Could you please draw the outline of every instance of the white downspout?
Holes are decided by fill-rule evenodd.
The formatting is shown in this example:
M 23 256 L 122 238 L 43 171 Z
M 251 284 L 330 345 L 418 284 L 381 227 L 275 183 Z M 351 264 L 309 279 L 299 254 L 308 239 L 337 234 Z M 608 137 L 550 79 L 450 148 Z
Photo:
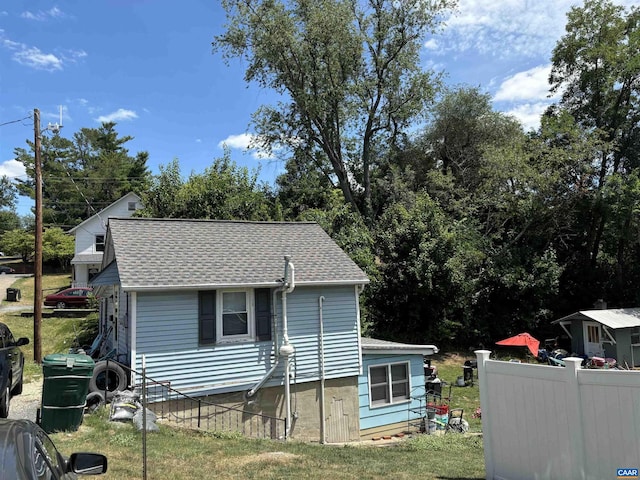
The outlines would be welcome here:
M 320 427 L 320 444 L 326 444 L 326 428 L 325 405 L 325 374 L 324 351 L 324 344 L 323 337 L 324 339 L 323 324 L 323 303 L 326 298 L 323 296 L 319 296 L 319 334 L 320 364 L 320 416 L 321 420 Z
M 295 280 L 294 267 L 290 260 L 290 256 L 285 256 L 285 267 L 284 288 L 282 292 L 282 312 L 283 334 L 283 344 L 280 349 L 280 355 L 285 357 L 285 376 L 284 380 L 285 394 L 285 404 L 286 424 L 285 439 L 288 438 L 291 428 L 291 399 L 290 386 L 291 374 L 290 370 L 291 364 L 290 357 L 295 353 L 295 348 L 289 343 L 288 332 L 287 305 L 287 294 L 293 292 L 295 285 Z

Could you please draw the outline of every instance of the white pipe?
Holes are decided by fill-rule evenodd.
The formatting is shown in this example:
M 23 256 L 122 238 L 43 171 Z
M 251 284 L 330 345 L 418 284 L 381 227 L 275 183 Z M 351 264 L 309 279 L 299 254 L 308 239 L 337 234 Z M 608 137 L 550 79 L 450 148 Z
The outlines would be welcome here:
M 288 331 L 287 306 L 287 294 L 293 292 L 295 286 L 294 271 L 294 267 L 290 260 L 290 256 L 285 256 L 285 274 L 282 295 L 282 312 L 283 334 L 283 344 L 280 348 L 280 355 L 285 356 L 285 376 L 284 380 L 285 394 L 285 405 L 286 423 L 287 427 L 285 433 L 285 438 L 288 438 L 291 428 L 291 401 L 290 384 L 291 378 L 290 365 L 290 357 L 294 354 L 295 350 L 293 346 L 289 344 Z
M 319 296 L 319 334 L 320 364 L 320 418 L 321 416 L 320 432 L 321 436 L 320 441 L 321 445 L 326 443 L 326 435 L 325 433 L 326 429 L 325 408 L 325 375 L 324 352 L 324 343 L 323 339 L 324 335 L 323 328 L 323 302 L 326 298 L 323 296 Z

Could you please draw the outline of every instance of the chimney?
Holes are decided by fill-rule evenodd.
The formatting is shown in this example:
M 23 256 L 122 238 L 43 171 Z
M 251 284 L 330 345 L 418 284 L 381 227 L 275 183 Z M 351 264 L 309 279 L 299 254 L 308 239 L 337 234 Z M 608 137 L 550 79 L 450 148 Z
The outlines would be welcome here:
M 607 309 L 607 303 L 602 299 L 598 299 L 594 304 L 594 309 L 598 309 L 603 310 Z

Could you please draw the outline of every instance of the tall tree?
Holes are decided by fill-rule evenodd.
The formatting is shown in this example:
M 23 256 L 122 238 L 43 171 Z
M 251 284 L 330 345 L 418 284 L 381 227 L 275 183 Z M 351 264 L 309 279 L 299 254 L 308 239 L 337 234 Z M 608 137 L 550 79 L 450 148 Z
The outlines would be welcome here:
M 257 220 L 270 220 L 273 210 L 273 201 L 271 193 L 267 187 L 259 184 L 257 180 L 258 172 L 239 167 L 229 158 L 229 151 L 223 157 L 215 160 L 202 174 L 192 173 L 186 181 L 182 177 L 178 161 L 175 160 L 167 166 L 160 166 L 160 174 L 154 177 L 150 189 L 142 194 L 144 210 L 139 213 L 145 216 L 177 218 L 228 219 Z
M 563 93 L 559 105 L 550 110 L 548 117 L 559 117 L 565 112 L 573 117 L 577 128 L 582 129 L 584 137 L 592 137 L 595 148 L 583 161 L 581 188 L 573 192 L 576 199 L 573 224 L 574 236 L 566 255 L 566 266 L 562 284 L 563 298 L 571 300 L 581 308 L 603 297 L 618 306 L 636 306 L 638 295 L 630 286 L 638 277 L 637 253 L 640 249 L 637 232 L 640 227 L 637 216 L 638 202 L 637 192 L 640 156 L 640 10 L 637 6 L 627 9 L 608 0 L 587 0 L 582 7 L 573 7 L 568 15 L 566 33 L 554 49 L 550 82 L 553 90 Z
M 146 189 L 150 176 L 146 163 L 148 159 L 148 152 L 140 152 L 131 157 L 125 145 L 133 138 L 129 136 L 119 137 L 115 129 L 115 123 L 109 122 L 96 129 L 84 128 L 75 133 L 72 140 L 56 135 L 52 137 L 43 137 L 41 147 L 43 190 L 43 223 L 67 227 L 75 225 L 99 211 L 130 191 L 140 192 Z M 29 141 L 30 151 L 22 148 L 16 149 L 16 158 L 24 164 L 31 179 L 22 182 L 19 186 L 20 193 L 34 197 L 34 168 L 33 143 Z
M 608 147 L 603 149 L 590 160 L 599 168 L 594 184 L 594 193 L 588 226 L 588 247 L 591 267 L 595 269 L 606 232 L 608 217 L 603 195 L 608 177 L 612 174 L 626 175 L 640 166 L 638 154 L 640 150 L 640 11 L 636 6 L 628 11 L 608 0 L 587 0 L 582 7 L 575 7 L 569 12 L 566 33 L 558 43 L 553 52 L 550 82 L 553 90 L 562 92 L 560 106 L 568 111 L 583 128 L 597 132 Z
M 213 46 L 227 57 L 241 57 L 248 61 L 245 80 L 274 90 L 287 98 L 275 106 L 264 106 L 253 116 L 258 142 L 267 147 L 284 142 L 294 151 L 316 146 L 324 155 L 348 204 L 371 220 L 371 174 L 376 165 L 376 151 L 392 144 L 432 99 L 437 80 L 433 74 L 421 68 L 419 54 L 425 35 L 436 28 L 443 12 L 453 6 L 453 0 L 369 0 L 362 2 L 350 0 L 222 0 L 228 19 L 225 32 L 214 39 Z

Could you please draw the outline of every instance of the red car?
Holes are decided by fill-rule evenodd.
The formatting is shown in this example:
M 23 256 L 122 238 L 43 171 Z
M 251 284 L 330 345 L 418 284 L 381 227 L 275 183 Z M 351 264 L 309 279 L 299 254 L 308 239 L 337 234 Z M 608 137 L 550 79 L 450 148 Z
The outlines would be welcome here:
M 82 287 L 77 287 L 73 288 L 68 288 L 60 291 L 54 294 L 46 295 L 44 302 L 44 306 L 53 306 L 60 309 L 69 307 L 86 308 L 89 304 L 89 299 L 92 295 L 92 288 Z

